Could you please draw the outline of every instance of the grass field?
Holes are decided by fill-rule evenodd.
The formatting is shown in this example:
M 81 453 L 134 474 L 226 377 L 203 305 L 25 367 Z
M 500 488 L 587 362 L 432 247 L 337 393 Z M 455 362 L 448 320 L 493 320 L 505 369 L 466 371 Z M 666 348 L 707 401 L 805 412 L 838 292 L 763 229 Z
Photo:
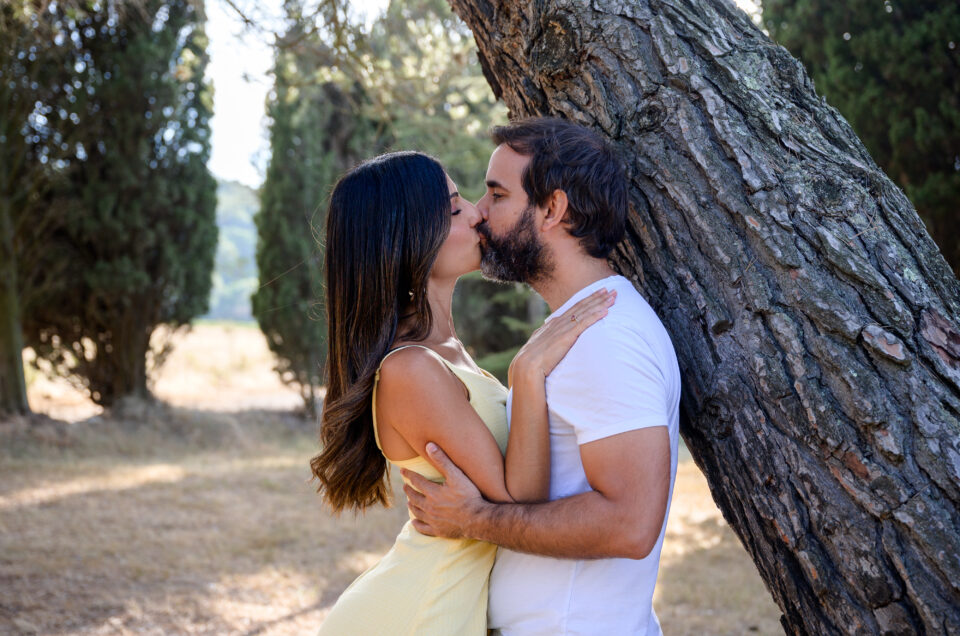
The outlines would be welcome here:
M 240 326 L 207 324 L 183 336 L 154 386 L 163 406 L 129 405 L 107 416 L 67 386 L 35 378 L 29 390 L 32 406 L 59 419 L 38 416 L 0 422 L 0 634 L 312 634 L 333 602 L 352 579 L 387 550 L 407 515 L 399 489 L 396 507 L 334 518 L 322 508 L 309 479 L 308 460 L 316 450 L 314 425 L 296 414 L 299 395 L 276 380 L 270 356 L 258 331 Z M 688 456 L 681 459 L 663 554 L 655 606 L 666 634 L 780 634 L 779 616 L 752 563 L 712 502 L 704 479 Z

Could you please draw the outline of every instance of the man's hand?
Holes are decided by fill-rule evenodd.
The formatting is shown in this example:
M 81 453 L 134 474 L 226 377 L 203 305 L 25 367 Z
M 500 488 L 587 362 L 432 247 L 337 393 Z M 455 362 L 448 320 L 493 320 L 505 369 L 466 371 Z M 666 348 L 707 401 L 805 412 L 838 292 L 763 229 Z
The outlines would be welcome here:
M 426 535 L 453 538 L 470 536 L 468 529 L 471 521 L 476 518 L 489 503 L 483 499 L 479 490 L 460 469 L 456 466 L 436 444 L 429 442 L 426 446 L 428 458 L 445 479 L 445 484 L 437 484 L 412 471 L 402 468 L 401 473 L 410 483 L 405 483 L 404 488 L 408 501 L 408 507 L 414 517 L 413 524 L 418 531 Z

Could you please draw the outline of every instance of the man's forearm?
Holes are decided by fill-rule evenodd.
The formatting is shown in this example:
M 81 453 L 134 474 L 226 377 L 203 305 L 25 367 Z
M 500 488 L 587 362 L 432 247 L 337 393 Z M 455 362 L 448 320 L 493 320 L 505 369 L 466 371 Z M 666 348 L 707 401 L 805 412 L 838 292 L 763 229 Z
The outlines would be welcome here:
M 589 492 L 550 502 L 527 504 L 497 504 L 486 502 L 470 511 L 464 530 L 469 536 L 518 551 L 545 556 L 580 559 L 621 557 L 638 559 L 646 556 L 652 546 L 643 540 L 641 528 L 635 519 L 626 518 L 619 507 L 596 491 Z
M 655 546 L 662 530 L 669 499 L 671 451 L 665 427 L 637 429 L 582 445 L 581 458 L 592 490 L 567 498 L 541 503 L 495 504 L 483 499 L 479 490 L 454 463 L 432 442 L 425 445 L 428 457 L 446 479 L 443 485 L 437 484 L 412 471 L 404 469 L 402 473 L 409 483 L 404 485 L 415 528 L 423 534 L 453 538 L 466 536 L 495 543 L 514 550 L 562 558 L 645 558 Z

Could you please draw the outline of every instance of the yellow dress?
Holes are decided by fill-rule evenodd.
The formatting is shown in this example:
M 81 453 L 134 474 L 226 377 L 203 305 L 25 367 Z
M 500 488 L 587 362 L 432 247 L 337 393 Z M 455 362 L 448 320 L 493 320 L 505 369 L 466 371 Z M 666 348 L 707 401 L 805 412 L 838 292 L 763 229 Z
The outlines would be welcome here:
M 343 593 L 322 624 L 319 636 L 452 636 L 485 636 L 489 576 L 496 554 L 496 545 L 470 539 L 452 539 L 429 537 L 416 532 L 409 520 L 403 527 L 392 548 L 380 561 L 358 577 Z M 501 451 L 505 452 L 508 435 L 506 416 L 506 388 L 492 375 L 458 368 L 428 348 L 463 382 L 468 391 L 470 404 L 492 433 Z M 414 471 L 436 482 L 443 482 L 440 473 L 421 456 L 391 464 Z M 377 369 L 372 403 L 376 405 L 376 383 L 380 379 Z M 376 411 L 374 407 L 373 418 L 376 433 Z

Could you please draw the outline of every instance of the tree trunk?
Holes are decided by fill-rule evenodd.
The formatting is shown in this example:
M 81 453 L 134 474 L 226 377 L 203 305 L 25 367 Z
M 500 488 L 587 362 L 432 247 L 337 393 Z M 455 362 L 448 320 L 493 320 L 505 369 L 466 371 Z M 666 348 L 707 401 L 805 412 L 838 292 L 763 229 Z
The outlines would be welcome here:
M 819 98 L 801 65 L 729 3 L 716 1 L 540 0 L 528 3 L 484 0 L 450 0 L 475 34 L 485 75 L 515 116 L 554 114 L 591 126 L 608 136 L 623 152 L 633 188 L 628 235 L 613 259 L 656 309 L 673 337 L 684 379 L 683 434 L 694 458 L 706 474 L 715 500 L 755 561 L 791 633 L 960 633 L 960 285 L 902 192 L 877 168 L 847 122 Z
M 113 326 L 109 347 L 103 346 L 97 353 L 96 360 L 92 363 L 99 367 L 104 379 L 101 397 L 98 403 L 108 407 L 115 405 L 120 399 L 127 398 L 150 401 L 154 398 L 148 388 L 147 375 L 147 355 L 150 348 L 150 337 L 156 313 L 150 298 L 145 296 L 133 301 L 121 314 Z
M 13 242 L 13 229 L 10 216 L 11 212 L 8 200 L 4 197 L 0 202 L 0 414 L 23 414 L 29 412 L 22 358 L 23 342 L 21 319 L 17 280 L 17 265 Z

